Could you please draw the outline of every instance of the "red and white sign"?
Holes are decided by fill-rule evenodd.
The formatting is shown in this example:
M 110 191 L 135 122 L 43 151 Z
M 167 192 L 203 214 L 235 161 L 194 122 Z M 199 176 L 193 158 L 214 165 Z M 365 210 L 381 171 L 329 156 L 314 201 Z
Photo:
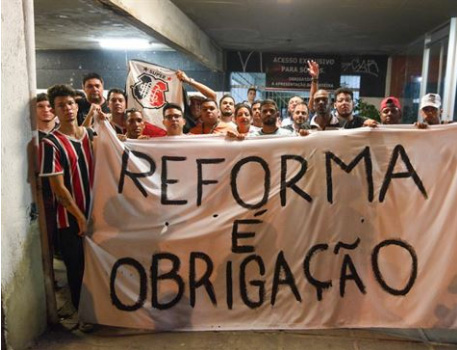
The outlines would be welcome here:
M 175 103 L 183 107 L 184 100 L 183 99 L 182 82 L 176 77 L 176 71 L 149 63 L 132 59 L 129 63 L 129 71 L 127 81 L 128 108 L 136 108 L 143 111 L 145 119 L 158 126 L 164 128 L 162 121 L 162 109 L 166 103 Z

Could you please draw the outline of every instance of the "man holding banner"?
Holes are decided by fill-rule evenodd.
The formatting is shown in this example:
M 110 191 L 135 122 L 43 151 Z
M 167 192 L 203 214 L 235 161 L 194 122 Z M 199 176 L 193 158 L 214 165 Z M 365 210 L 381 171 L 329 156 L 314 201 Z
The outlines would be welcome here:
M 78 310 L 84 270 L 83 238 L 87 230 L 87 223 L 92 197 L 92 185 L 94 178 L 93 143 L 93 130 L 77 125 L 78 105 L 75 100 L 76 93 L 71 87 L 63 85 L 56 85 L 48 89 L 48 94 L 53 113 L 58 117 L 60 124 L 59 128 L 42 139 L 40 152 L 41 160 L 41 169 L 40 176 L 49 178 L 52 191 L 57 200 L 57 223 L 61 252 L 66 267 L 68 284 L 70 289 L 72 304 Z M 99 106 L 97 113 L 104 115 Z M 87 329 L 85 325 L 81 324 L 81 330 Z

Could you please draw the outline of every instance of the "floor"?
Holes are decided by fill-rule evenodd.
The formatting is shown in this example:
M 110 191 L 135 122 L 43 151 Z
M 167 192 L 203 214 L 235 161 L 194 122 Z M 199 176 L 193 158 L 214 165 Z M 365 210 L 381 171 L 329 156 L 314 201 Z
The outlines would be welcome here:
M 425 350 L 446 350 L 457 349 L 457 344 L 443 344 L 407 339 L 388 335 L 384 332 L 369 330 L 343 329 L 329 330 L 295 331 L 254 331 L 232 332 L 180 332 L 154 333 L 129 329 L 101 326 L 97 326 L 92 333 L 82 333 L 77 326 L 77 316 L 69 300 L 69 294 L 65 279 L 65 268 L 61 260 L 55 260 L 54 264 L 57 282 L 59 287 L 56 295 L 59 315 L 61 320 L 60 324 L 50 328 L 45 334 L 29 347 L 30 350 L 99 350 L 106 349 L 115 350 L 119 349 L 128 350 L 148 350 L 159 349 L 163 350 L 188 349 L 220 350 L 224 349 L 237 350 L 251 349 L 276 350 L 288 349 L 325 350 Z

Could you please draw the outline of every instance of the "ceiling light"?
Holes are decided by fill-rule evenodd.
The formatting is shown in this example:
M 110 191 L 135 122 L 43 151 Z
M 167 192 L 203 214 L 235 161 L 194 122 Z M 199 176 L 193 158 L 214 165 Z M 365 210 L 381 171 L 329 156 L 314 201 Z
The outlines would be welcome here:
M 149 49 L 151 48 L 151 44 L 148 40 L 144 39 L 138 39 L 116 38 L 110 39 L 99 39 L 99 44 L 102 48 L 106 49 L 115 50 L 134 50 Z

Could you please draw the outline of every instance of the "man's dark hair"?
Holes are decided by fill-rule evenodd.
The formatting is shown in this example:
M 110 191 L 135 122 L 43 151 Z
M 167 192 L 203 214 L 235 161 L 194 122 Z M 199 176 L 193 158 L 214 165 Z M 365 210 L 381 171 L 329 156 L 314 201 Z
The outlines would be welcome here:
M 51 107 L 54 109 L 55 107 L 54 102 L 56 97 L 71 97 L 75 100 L 76 94 L 75 90 L 70 86 L 68 85 L 54 85 L 47 90 L 47 93 Z
M 113 93 L 122 94 L 127 102 L 127 97 L 125 91 L 119 88 L 113 88 L 109 90 L 107 97 L 107 101 L 111 100 L 110 99 L 110 95 Z
M 166 110 L 171 109 L 178 109 L 183 115 L 183 111 L 180 105 L 173 103 L 167 103 L 163 108 L 162 112 L 164 117 L 165 115 Z
M 201 102 L 201 106 L 202 105 L 206 103 L 209 103 L 210 102 L 215 104 L 216 106 L 216 108 L 218 108 L 218 104 L 216 100 L 208 98 L 206 98 Z
M 235 100 L 232 95 L 228 94 L 224 94 L 226 95 L 223 95 L 219 102 L 219 105 L 221 105 L 223 100 L 227 98 L 231 98 L 233 100 L 234 104 L 236 104 Z
M 261 107 L 267 104 L 271 104 L 274 105 L 274 106 L 277 112 L 279 110 L 277 104 L 274 100 L 270 99 L 266 99 L 262 101 L 260 105 L 260 108 L 263 108 Z
M 235 107 L 235 111 L 234 115 L 236 116 L 237 112 L 242 108 L 246 108 L 249 112 L 252 118 L 252 110 L 250 106 L 248 104 L 244 103 L 238 103 Z
M 254 87 L 252 86 L 248 89 L 248 94 L 249 92 L 249 91 L 253 91 L 257 92 L 257 89 Z
M 129 115 L 129 114 L 133 113 L 138 112 L 144 117 L 142 111 L 136 108 L 132 108 L 125 110 L 124 115 L 124 119 L 127 120 Z
M 100 80 L 102 84 L 104 83 L 102 78 L 98 73 L 92 72 L 83 76 L 83 87 L 87 81 L 91 79 L 96 79 Z
M 48 95 L 45 93 L 40 93 L 38 94 L 37 94 L 36 98 L 36 102 L 49 101 Z
M 353 100 L 353 91 L 350 89 L 345 87 L 341 87 L 337 89 L 334 94 L 335 98 L 340 94 L 347 94 L 351 96 L 351 100 Z
M 84 92 L 80 90 L 75 90 L 77 98 L 78 97 L 84 98 L 86 97 Z
M 261 104 L 262 102 L 262 100 L 255 100 L 252 104 L 251 106 L 257 104 Z

